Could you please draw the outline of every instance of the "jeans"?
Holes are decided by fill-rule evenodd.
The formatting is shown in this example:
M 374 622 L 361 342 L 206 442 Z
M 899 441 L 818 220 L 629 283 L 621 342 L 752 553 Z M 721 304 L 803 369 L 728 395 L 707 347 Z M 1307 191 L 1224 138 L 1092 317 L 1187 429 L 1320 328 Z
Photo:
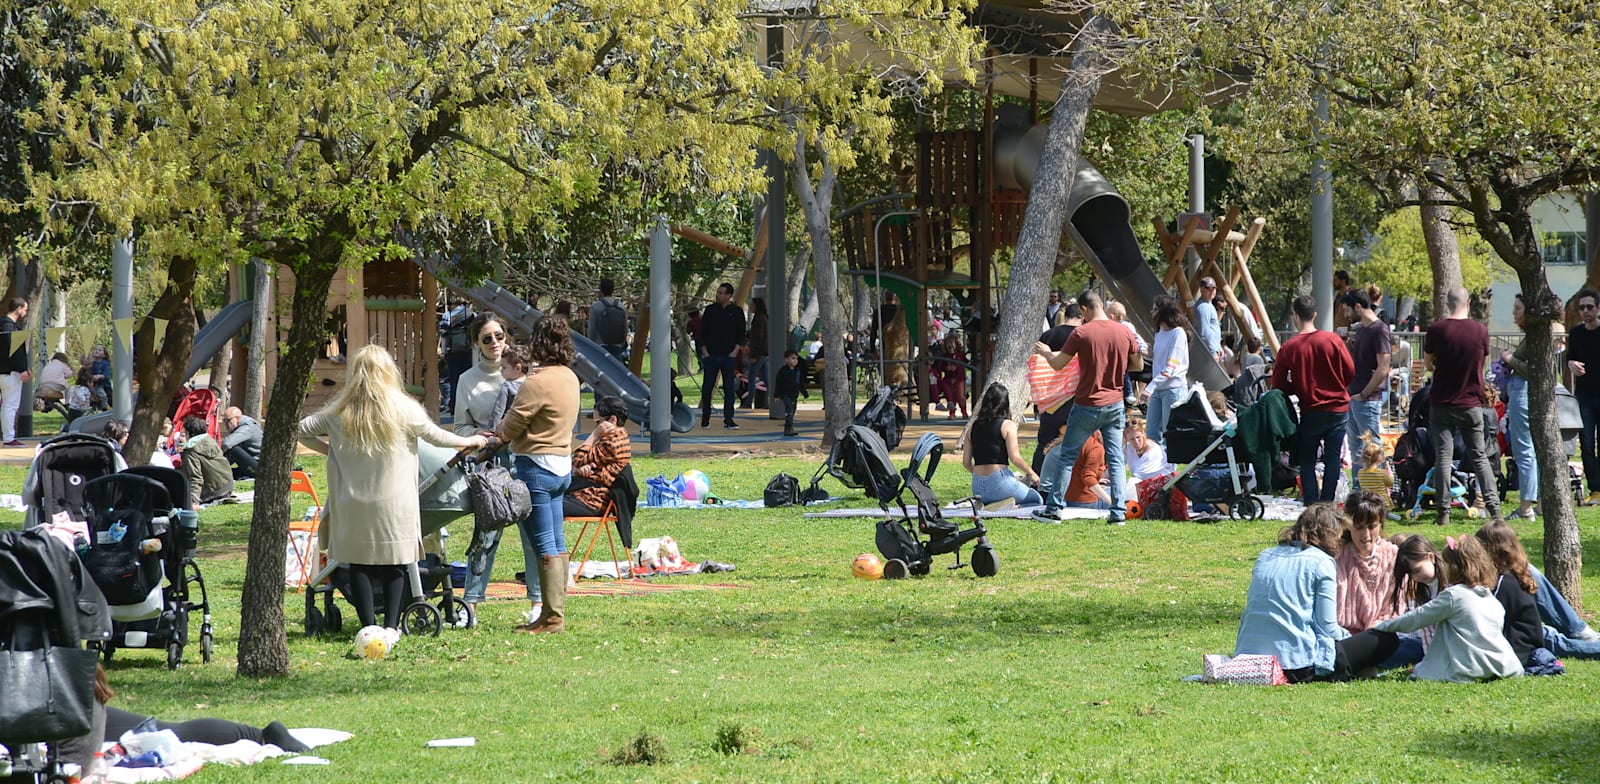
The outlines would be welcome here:
M 1398 634 L 1398 646 L 1394 652 L 1377 667 L 1381 670 L 1386 670 L 1413 665 L 1421 662 L 1425 653 L 1420 637 L 1412 634 Z
M 1547 649 L 1557 657 L 1566 657 L 1584 659 L 1600 659 L 1600 641 L 1590 641 L 1573 638 L 1561 633 L 1547 624 L 1544 628 L 1543 647 Z
M 981 503 L 988 504 L 1008 499 L 1012 500 L 1019 506 L 1035 506 L 1042 502 L 1041 494 L 1018 479 L 1008 467 L 985 476 L 973 474 L 971 478 L 971 493 L 979 497 Z
M 1394 393 L 1388 400 L 1391 410 L 1397 414 L 1402 406 L 1408 405 L 1412 395 L 1411 384 L 1411 371 L 1409 367 L 1391 370 L 1391 378 L 1396 380 L 1398 386 Z
M 627 347 L 623 345 L 611 344 L 601 344 L 601 347 L 609 354 L 620 362 L 626 364 L 626 357 Z
M 21 374 L 17 372 L 0 374 L 0 440 L 8 443 L 16 440 L 16 419 L 20 408 L 23 386 Z
M 712 406 L 711 399 L 716 387 L 719 372 L 722 380 L 724 404 L 723 415 L 725 424 L 733 424 L 736 401 L 735 358 L 725 355 L 711 355 L 702 359 L 703 377 L 701 408 L 703 423 L 708 423 L 711 416 Z
M 784 432 L 787 433 L 794 430 L 794 419 L 797 407 L 797 398 L 775 398 L 769 398 L 773 403 L 772 410 L 776 412 L 781 412 L 784 416 Z
M 523 544 L 526 579 L 530 585 L 536 582 L 540 556 L 553 556 L 567 553 L 563 527 L 564 513 L 564 493 L 570 484 L 571 475 L 557 475 L 536 464 L 530 456 L 517 455 L 515 459 L 515 474 L 528 488 L 532 502 L 530 514 L 518 525 Z M 530 587 L 527 595 L 530 600 L 536 600 L 536 591 Z
M 1588 624 L 1580 617 L 1572 606 L 1539 569 L 1530 564 L 1528 568 L 1536 584 L 1535 602 L 1543 623 L 1554 628 L 1565 636 L 1578 637 L 1588 629 Z
M 1046 459 L 1046 473 L 1041 475 L 1040 491 L 1049 500 L 1045 511 L 1056 512 L 1063 506 L 1059 501 L 1070 481 L 1072 470 L 1084 443 L 1093 432 L 1100 432 L 1104 448 L 1107 476 L 1111 477 L 1109 522 L 1118 522 L 1125 519 L 1126 509 L 1122 477 L 1124 473 L 1122 444 L 1124 425 L 1124 405 L 1121 400 L 1106 406 L 1075 405 L 1068 419 L 1065 432 L 1061 442 Z M 1051 456 L 1057 458 L 1053 472 L 1048 465 Z
M 1596 454 L 1596 427 L 1600 420 L 1600 399 L 1589 399 L 1578 395 L 1577 400 L 1581 417 L 1581 428 L 1579 433 L 1580 451 L 1583 464 L 1586 484 L 1591 493 L 1600 492 L 1600 458 Z
M 1298 432 L 1298 458 L 1300 469 L 1302 502 L 1308 505 L 1319 501 L 1333 501 L 1336 494 L 1341 461 L 1341 453 L 1348 420 L 1348 412 L 1322 412 L 1308 409 L 1302 412 Z M 1319 447 L 1322 454 L 1323 471 L 1322 476 L 1326 481 L 1320 488 L 1316 468 Z
M 1485 448 L 1485 436 L 1482 417 L 1477 409 L 1461 409 L 1439 406 L 1429 406 L 1430 435 L 1436 454 L 1435 469 L 1447 476 L 1453 463 L 1454 435 L 1457 431 L 1462 435 L 1466 453 L 1462 458 L 1462 469 L 1477 477 L 1479 492 L 1484 501 L 1486 510 L 1493 516 L 1499 517 L 1499 504 L 1495 479 Z M 1441 505 L 1441 517 L 1448 515 L 1448 505 Z
M 234 466 L 233 475 L 234 479 L 253 479 L 258 469 L 258 460 L 250 455 L 243 445 L 230 448 L 224 452 L 224 457 Z
M 1169 389 L 1156 389 L 1151 392 L 1147 406 L 1146 434 L 1148 439 L 1164 447 L 1164 432 L 1170 420 L 1172 408 L 1177 402 L 1183 390 L 1176 388 Z
M 1351 474 L 1352 486 L 1360 466 L 1360 456 L 1365 444 L 1362 437 L 1369 433 L 1376 440 L 1381 434 L 1380 422 L 1382 410 L 1382 400 L 1362 401 L 1351 399 L 1347 427 L 1349 449 L 1352 459 Z
M 760 384 L 762 388 L 768 390 L 764 395 L 764 399 L 769 402 L 766 404 L 770 411 L 771 406 L 770 402 L 772 398 L 771 390 L 768 386 L 769 380 L 769 365 L 768 356 L 763 355 L 754 358 L 749 371 L 749 384 L 750 398 L 753 402 L 757 393 L 757 385 Z
M 1506 407 L 1508 438 L 1513 460 L 1517 468 L 1519 498 L 1524 503 L 1536 503 L 1539 499 L 1539 478 L 1529 420 L 1527 380 L 1519 376 L 1513 376 L 1508 380 Z

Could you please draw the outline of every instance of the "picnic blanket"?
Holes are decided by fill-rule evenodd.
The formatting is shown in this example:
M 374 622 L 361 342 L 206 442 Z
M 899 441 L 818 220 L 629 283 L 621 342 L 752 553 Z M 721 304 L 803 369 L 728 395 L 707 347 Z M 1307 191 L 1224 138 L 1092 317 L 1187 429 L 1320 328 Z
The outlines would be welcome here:
M 904 518 L 905 514 L 895 506 L 888 513 L 879 508 L 860 507 L 832 509 L 805 513 L 804 517 L 822 519 L 867 517 L 881 519 L 885 517 Z M 1306 507 L 1297 499 L 1266 496 L 1259 496 L 1264 502 L 1264 520 L 1275 521 L 1294 521 Z M 1028 519 L 1039 506 L 1013 507 L 994 510 L 982 509 L 978 515 L 980 519 Z M 1099 520 L 1105 519 L 1106 511 L 1068 508 L 1063 510 L 1064 519 Z M 941 508 L 946 517 L 958 518 L 971 517 L 971 508 L 966 505 L 949 504 Z M 1226 515 L 1195 515 L 1193 519 L 1199 521 L 1220 521 L 1228 519 Z

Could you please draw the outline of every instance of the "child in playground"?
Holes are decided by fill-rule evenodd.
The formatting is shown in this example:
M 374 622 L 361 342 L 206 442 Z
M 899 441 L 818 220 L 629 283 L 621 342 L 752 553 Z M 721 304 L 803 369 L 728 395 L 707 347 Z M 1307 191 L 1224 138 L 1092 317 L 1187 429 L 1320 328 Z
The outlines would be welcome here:
M 946 335 L 943 344 L 943 352 L 940 358 L 935 360 L 935 370 L 938 377 L 938 391 L 947 404 L 949 418 L 955 418 L 958 406 L 962 418 L 969 418 L 969 412 L 966 389 L 966 366 L 967 358 L 959 335 L 952 331 Z
M 1434 635 L 1422 660 L 1413 671 L 1413 678 L 1461 683 L 1467 683 L 1523 675 L 1523 665 L 1502 632 L 1506 611 L 1492 593 L 1498 576 L 1493 562 L 1481 543 L 1474 537 L 1447 538 L 1447 546 L 1438 559 L 1446 569 L 1448 586 L 1429 602 L 1398 617 L 1378 622 L 1373 628 L 1380 631 L 1409 632 L 1433 625 Z
M 111 381 L 111 370 L 108 352 L 104 345 L 96 345 L 92 348 L 88 364 L 91 369 L 91 382 L 90 386 L 93 393 L 94 401 L 93 405 L 101 411 L 110 408 L 112 394 Z
M 1382 445 L 1370 431 L 1363 435 L 1364 446 L 1361 455 L 1362 466 L 1357 473 L 1357 486 L 1359 490 L 1374 493 L 1387 498 L 1393 485 L 1393 477 Z
M 91 366 L 86 365 L 80 368 L 72 386 L 68 388 L 65 398 L 65 404 L 67 408 L 67 421 L 72 421 L 91 412 L 94 408 L 93 387 L 93 375 Z
M 798 436 L 794 423 L 798 398 L 802 395 L 810 397 L 806 389 L 805 372 L 800 365 L 798 353 L 791 349 L 784 352 L 784 362 L 777 372 L 775 398 L 783 408 L 785 416 L 784 436 Z

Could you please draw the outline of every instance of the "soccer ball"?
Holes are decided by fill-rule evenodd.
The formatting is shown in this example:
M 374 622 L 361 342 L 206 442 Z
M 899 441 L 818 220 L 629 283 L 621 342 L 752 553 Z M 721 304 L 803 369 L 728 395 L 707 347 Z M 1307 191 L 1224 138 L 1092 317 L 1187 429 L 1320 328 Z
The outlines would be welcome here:
M 877 556 L 870 553 L 862 553 L 855 558 L 852 564 L 852 571 L 855 577 L 868 580 L 874 580 L 881 579 L 883 575 L 883 564 Z
M 710 494 L 710 486 L 709 479 L 704 472 L 694 469 L 681 473 L 680 478 L 682 485 L 681 496 L 684 500 L 697 501 L 704 501 Z
M 386 658 L 392 647 L 388 633 L 381 627 L 373 625 L 364 627 L 357 632 L 354 645 L 356 655 L 361 658 L 371 660 L 380 660 Z

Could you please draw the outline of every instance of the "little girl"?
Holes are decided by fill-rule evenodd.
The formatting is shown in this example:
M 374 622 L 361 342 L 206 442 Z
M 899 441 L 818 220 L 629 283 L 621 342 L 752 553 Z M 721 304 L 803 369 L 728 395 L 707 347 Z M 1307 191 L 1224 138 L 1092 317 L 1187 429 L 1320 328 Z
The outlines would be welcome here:
M 1503 634 L 1504 610 L 1492 592 L 1497 575 L 1493 562 L 1481 544 L 1473 537 L 1447 538 L 1447 547 L 1439 556 L 1448 573 L 1450 584 L 1429 602 L 1396 618 L 1381 621 L 1372 628 L 1383 631 L 1410 632 L 1431 625 L 1435 626 L 1434 636 L 1421 662 L 1413 671 L 1413 678 L 1464 683 L 1523 675 L 1523 666 Z
M 1503 521 L 1491 521 L 1480 527 L 1475 536 L 1485 548 L 1499 573 L 1495 595 L 1506 610 L 1504 633 L 1515 651 L 1523 658 L 1525 668 L 1535 671 L 1529 660 L 1536 648 L 1543 648 L 1555 656 L 1589 659 L 1600 658 L 1600 642 L 1570 637 L 1542 621 L 1536 598 L 1542 590 L 1555 590 L 1547 583 L 1539 585 L 1515 531 Z
M 1364 446 L 1361 453 L 1362 466 L 1357 474 L 1358 490 L 1375 493 L 1385 498 L 1389 497 L 1394 481 L 1381 442 L 1369 431 L 1362 435 Z
M 501 362 L 501 374 L 504 381 L 495 401 L 488 424 L 488 429 L 496 429 L 523 384 L 530 352 L 525 345 L 510 345 L 503 351 Z
M 94 405 L 93 390 L 93 374 L 92 369 L 88 364 L 79 369 L 74 383 L 67 391 L 65 402 L 68 411 L 67 418 L 69 422 L 90 413 Z

